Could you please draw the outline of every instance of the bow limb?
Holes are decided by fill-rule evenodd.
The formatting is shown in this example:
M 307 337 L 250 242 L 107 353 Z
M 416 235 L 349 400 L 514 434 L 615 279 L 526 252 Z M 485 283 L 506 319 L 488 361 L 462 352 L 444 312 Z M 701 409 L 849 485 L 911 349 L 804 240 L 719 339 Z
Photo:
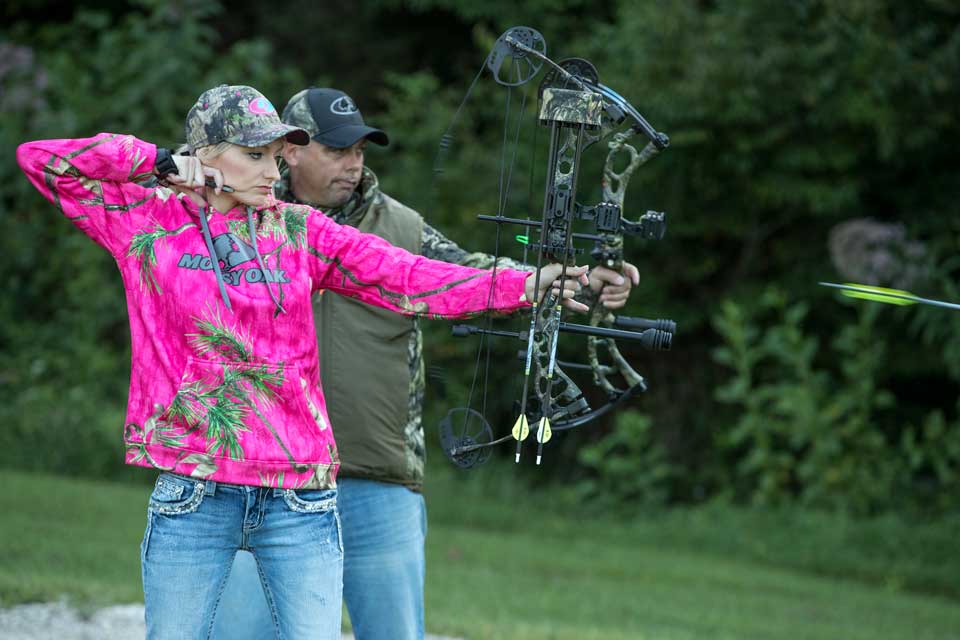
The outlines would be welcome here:
M 587 424 L 618 408 L 623 404 L 638 394 L 646 390 L 645 384 L 639 384 L 631 387 L 622 392 L 610 397 L 606 403 L 585 413 L 556 421 L 553 425 L 553 431 L 564 431 L 579 427 Z
M 602 190 L 604 201 L 619 206 L 621 213 L 621 228 L 617 232 L 601 234 L 593 253 L 598 262 L 611 269 L 623 274 L 623 228 L 625 221 L 622 216 L 625 191 L 632 174 L 642 165 L 659 153 L 659 149 L 651 140 L 641 152 L 627 142 L 637 131 L 635 127 L 615 134 L 608 143 L 608 151 L 603 170 Z M 594 382 L 612 398 L 622 395 L 626 390 L 615 387 L 610 380 L 611 367 L 601 366 L 599 352 L 601 347 L 605 350 L 613 364 L 611 368 L 621 375 L 630 389 L 636 388 L 641 391 L 646 389 L 644 378 L 623 357 L 613 339 L 589 336 L 587 347 L 588 362 L 592 370 Z M 615 319 L 612 313 L 606 310 L 600 300 L 601 289 L 593 300 L 589 326 L 601 326 L 612 327 Z M 619 156 L 626 153 L 630 160 L 622 171 L 616 171 L 615 166 Z
M 588 362 L 592 372 L 594 383 L 603 389 L 611 398 L 620 395 L 626 390 L 616 387 L 610 380 L 611 374 L 618 373 L 624 380 L 629 388 L 641 387 L 641 391 L 646 389 L 645 380 L 627 361 L 622 355 L 614 339 L 589 336 L 587 342 L 587 352 Z M 612 327 L 615 318 L 612 313 L 606 312 L 599 303 L 591 312 L 590 326 L 601 326 Z M 600 361 L 600 352 L 601 348 L 605 350 L 612 365 L 603 365 Z

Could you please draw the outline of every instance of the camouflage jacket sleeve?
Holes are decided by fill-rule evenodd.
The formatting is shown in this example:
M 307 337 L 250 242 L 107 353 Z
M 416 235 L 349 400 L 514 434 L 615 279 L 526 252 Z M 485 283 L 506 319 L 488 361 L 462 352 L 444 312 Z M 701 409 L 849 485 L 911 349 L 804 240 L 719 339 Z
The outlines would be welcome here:
M 479 252 L 468 252 L 424 221 L 422 240 L 422 255 L 431 259 L 484 269 L 488 269 L 493 267 L 495 255 Z M 497 262 L 497 269 L 506 268 L 530 272 L 534 271 L 534 267 L 501 255 Z M 576 300 L 592 307 L 596 303 L 597 295 L 587 287 L 575 296 Z
M 375 235 L 363 233 L 352 227 L 339 225 L 321 212 L 308 209 L 307 224 L 308 253 L 312 256 L 311 267 L 315 287 L 324 287 L 374 305 L 404 313 L 439 319 L 472 317 L 490 309 L 508 313 L 531 306 L 524 295 L 527 272 L 505 268 L 496 272 L 447 263 L 412 254 Z
M 436 260 L 483 269 L 488 269 L 494 266 L 495 255 L 479 252 L 469 252 L 459 247 L 456 243 L 425 222 L 423 228 L 421 252 L 423 256 Z M 500 256 L 497 262 L 497 269 L 508 268 L 523 271 L 534 271 L 533 267 L 507 257 Z

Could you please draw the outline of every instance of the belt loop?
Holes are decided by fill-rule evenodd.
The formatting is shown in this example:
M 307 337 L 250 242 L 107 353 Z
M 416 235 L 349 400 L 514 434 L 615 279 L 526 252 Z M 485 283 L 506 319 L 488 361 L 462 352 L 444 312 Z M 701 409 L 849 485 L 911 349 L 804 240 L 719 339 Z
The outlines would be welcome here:
M 281 488 L 274 488 L 273 491 L 273 497 L 282 497 L 284 494 L 286 490 Z
M 210 496 L 215 495 L 216 488 L 217 486 L 217 482 L 212 480 L 206 480 L 204 483 L 204 496 Z

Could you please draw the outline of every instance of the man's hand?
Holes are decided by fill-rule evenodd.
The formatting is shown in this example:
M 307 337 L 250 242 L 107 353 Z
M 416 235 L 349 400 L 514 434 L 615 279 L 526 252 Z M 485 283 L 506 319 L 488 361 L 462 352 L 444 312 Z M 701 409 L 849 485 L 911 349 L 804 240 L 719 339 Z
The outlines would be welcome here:
M 566 267 L 565 273 L 566 279 L 561 283 L 560 278 L 565 266 L 555 263 L 544 266 L 540 272 L 539 291 L 534 299 L 534 288 L 537 277 L 537 272 L 531 273 L 525 281 L 525 290 L 524 299 L 529 300 L 542 300 L 548 290 L 552 289 L 555 296 L 560 295 L 562 290 L 563 305 L 569 309 L 580 312 L 589 311 L 589 307 L 573 299 L 582 286 L 588 285 L 589 281 L 586 274 L 589 267 Z
M 633 285 L 639 284 L 639 273 L 637 268 L 629 262 L 623 262 L 623 274 L 602 266 L 595 267 L 589 273 L 589 286 L 595 292 L 600 292 L 599 300 L 607 310 L 619 309 L 625 306 L 631 289 Z

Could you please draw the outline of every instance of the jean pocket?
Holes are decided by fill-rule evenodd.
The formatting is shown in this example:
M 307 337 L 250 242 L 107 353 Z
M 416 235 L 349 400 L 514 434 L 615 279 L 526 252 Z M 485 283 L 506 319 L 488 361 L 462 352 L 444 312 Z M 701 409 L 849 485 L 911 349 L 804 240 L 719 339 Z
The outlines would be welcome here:
M 336 506 L 336 498 L 337 494 L 335 489 L 313 490 L 299 490 L 287 489 L 283 491 L 283 496 L 286 503 L 290 510 L 300 513 L 319 513 L 333 510 Z
M 177 515 L 195 512 L 199 507 L 202 501 L 204 493 L 204 483 L 177 475 L 163 472 L 157 479 L 149 501 L 149 510 L 155 513 L 167 515 Z

